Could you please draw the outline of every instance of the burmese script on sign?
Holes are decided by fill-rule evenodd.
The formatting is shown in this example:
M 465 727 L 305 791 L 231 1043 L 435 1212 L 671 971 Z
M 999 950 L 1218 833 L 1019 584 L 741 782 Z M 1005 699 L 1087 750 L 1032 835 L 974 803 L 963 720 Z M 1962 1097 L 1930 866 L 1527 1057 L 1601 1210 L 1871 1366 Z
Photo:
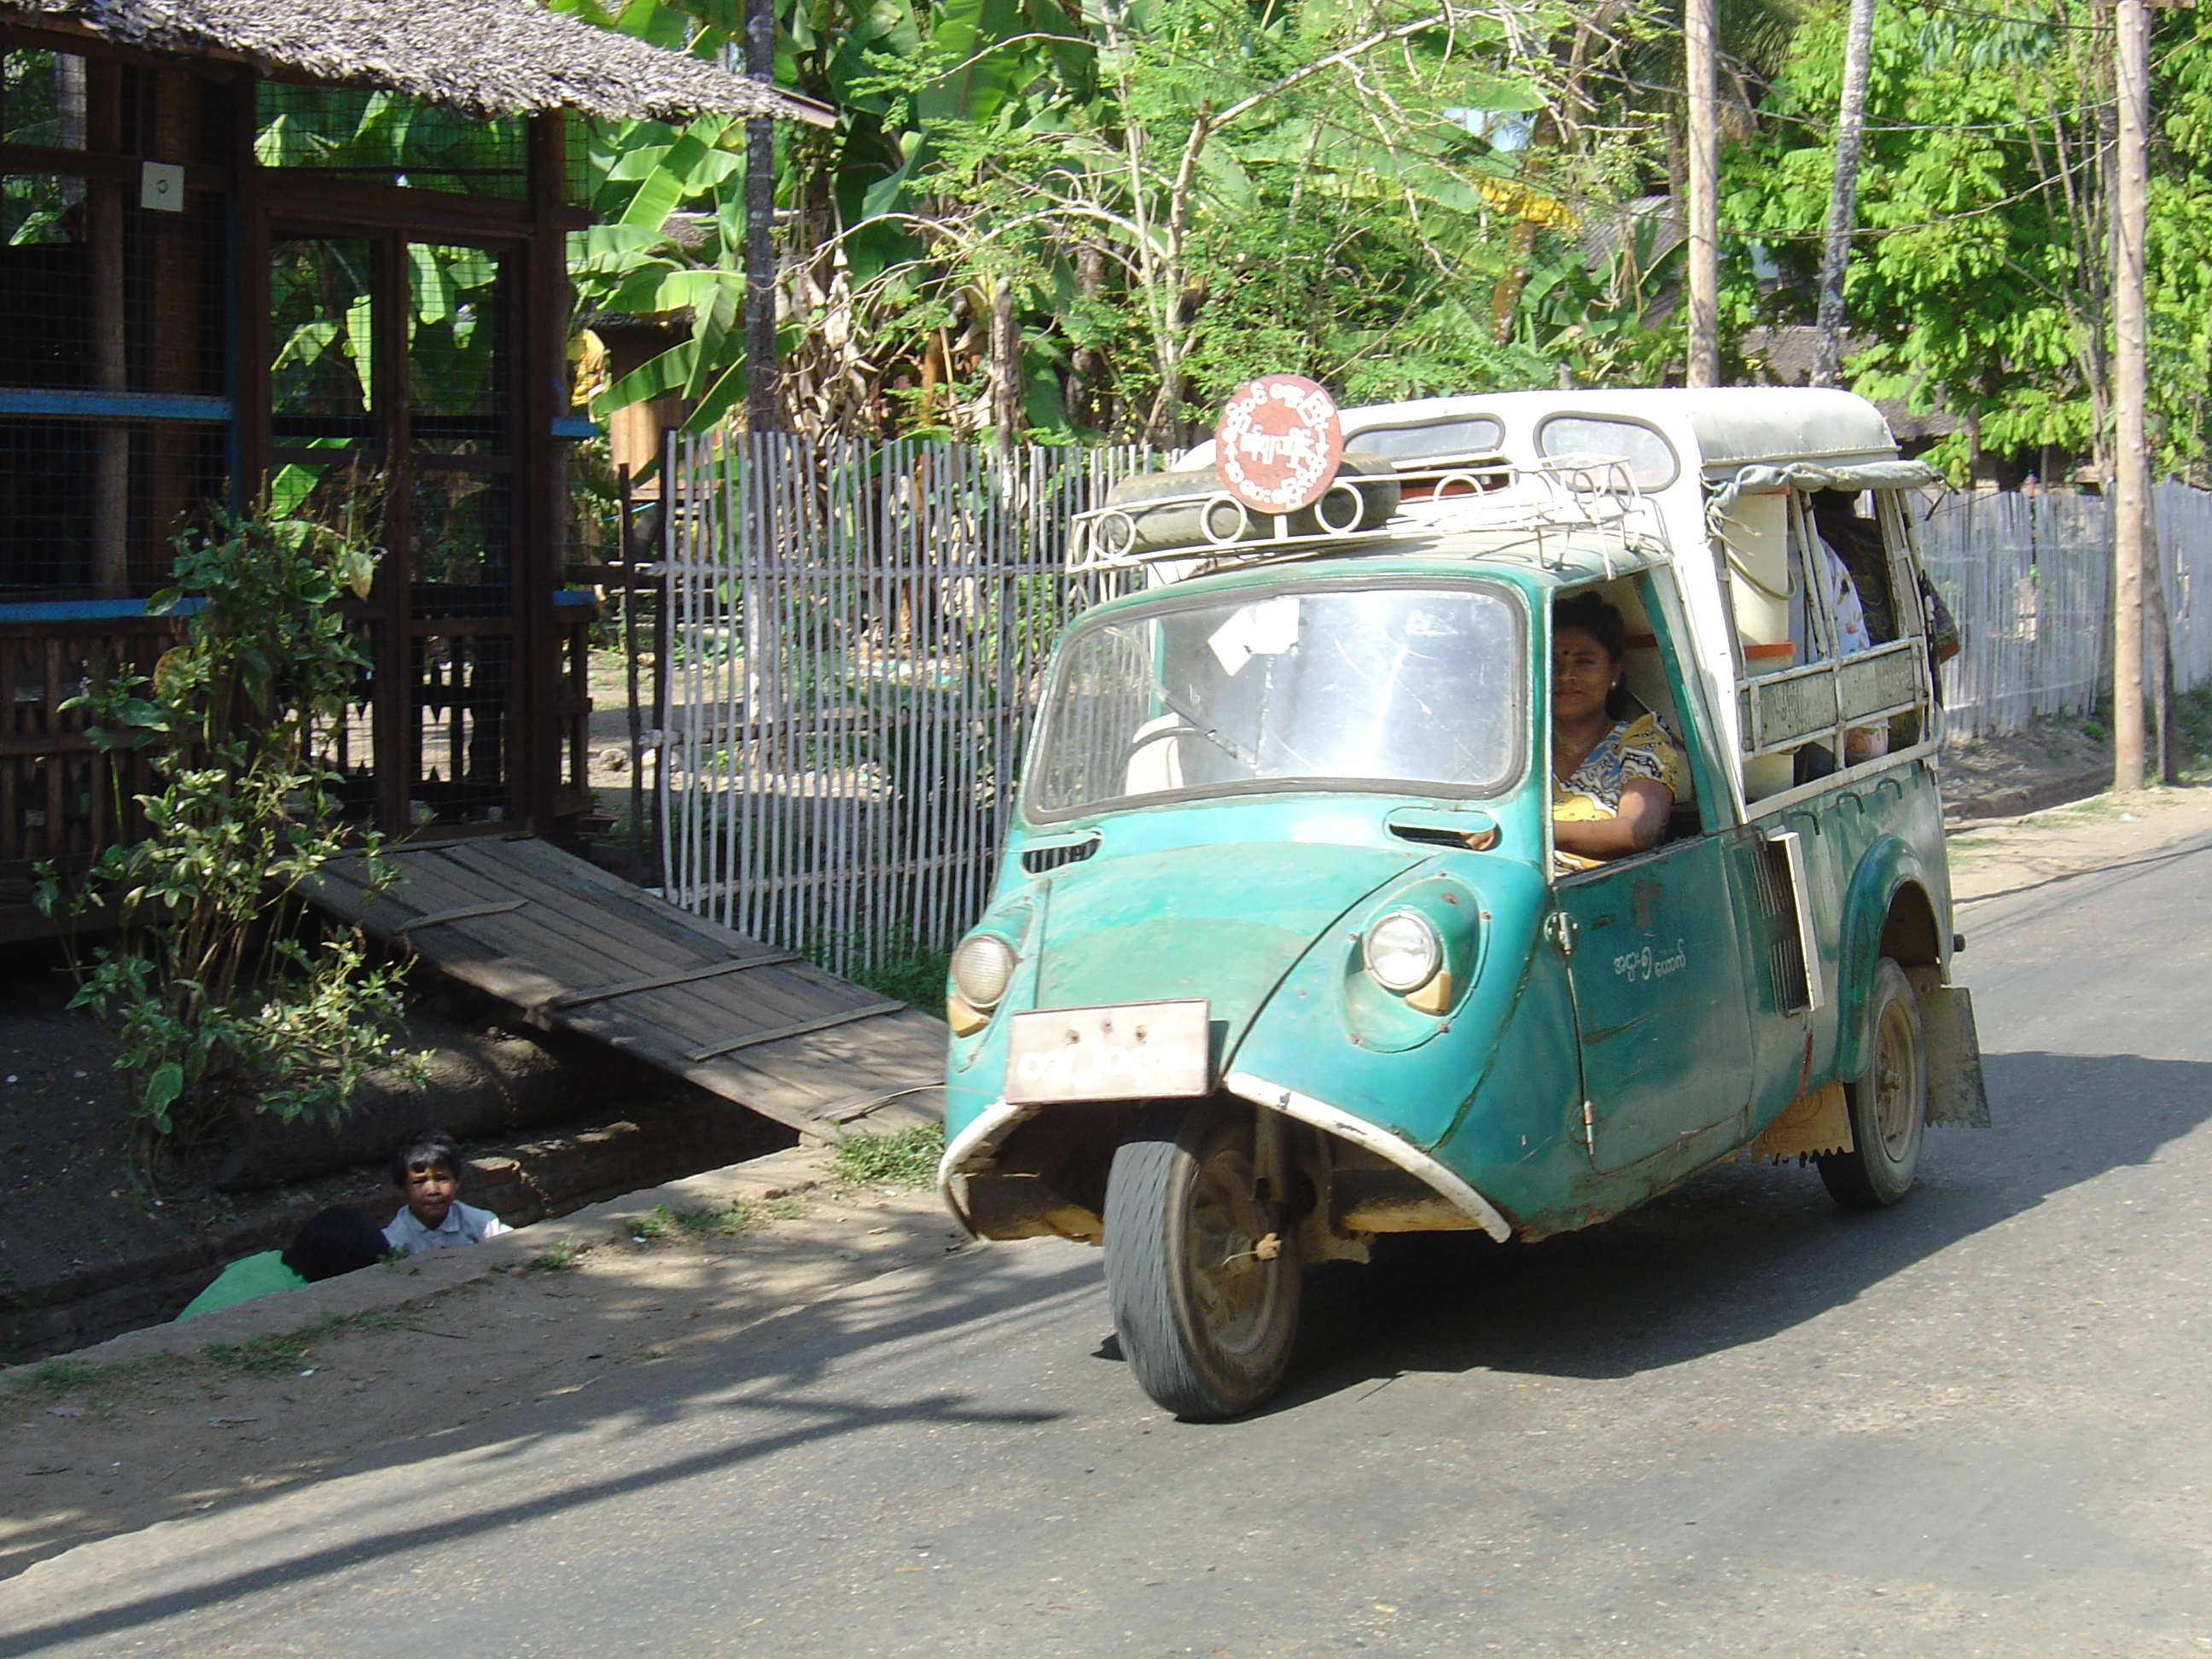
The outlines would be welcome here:
M 1205 1095 L 1211 1088 L 1206 1001 L 1190 1000 L 1016 1013 L 1010 1021 L 1005 1097 L 1010 1103 L 1046 1103 L 1081 1100 L 1181 1097 Z
M 1309 506 L 1326 493 L 1335 476 L 1344 450 L 1341 426 L 1334 404 L 1324 389 L 1303 377 L 1277 374 L 1244 384 L 1230 398 L 1216 430 L 1215 471 L 1231 495 L 1249 507 L 1271 514 L 1288 514 Z

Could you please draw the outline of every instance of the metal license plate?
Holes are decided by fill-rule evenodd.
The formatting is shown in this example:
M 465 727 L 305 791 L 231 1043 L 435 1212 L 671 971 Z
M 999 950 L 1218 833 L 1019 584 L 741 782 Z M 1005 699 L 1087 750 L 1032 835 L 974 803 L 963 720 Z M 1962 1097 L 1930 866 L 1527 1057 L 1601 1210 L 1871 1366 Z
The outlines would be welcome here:
M 1017 1013 L 1011 1018 L 1005 1097 L 1009 1103 L 1045 1103 L 1105 1099 L 1177 1097 L 1206 1095 L 1211 1089 L 1207 1001 L 1194 1000 Z

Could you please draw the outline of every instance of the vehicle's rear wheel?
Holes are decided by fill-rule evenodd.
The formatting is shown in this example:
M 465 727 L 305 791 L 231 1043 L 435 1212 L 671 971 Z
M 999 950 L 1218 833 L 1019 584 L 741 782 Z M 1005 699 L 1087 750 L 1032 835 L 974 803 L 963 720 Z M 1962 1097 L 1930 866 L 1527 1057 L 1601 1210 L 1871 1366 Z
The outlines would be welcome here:
M 1212 1101 L 1156 1108 L 1139 1121 L 1115 1150 L 1103 1214 L 1105 1265 L 1111 1307 L 1121 1349 L 1141 1388 L 1163 1407 L 1185 1419 L 1218 1419 L 1251 1410 L 1274 1392 L 1286 1368 L 1296 1332 L 1301 1287 L 1296 1237 L 1279 1194 L 1267 1190 L 1256 1175 L 1254 1113 Z
M 1914 1185 L 1924 1139 L 1928 1097 L 1928 1065 L 1917 1000 L 1902 968 L 1886 957 L 1878 962 L 1868 1003 L 1869 1060 L 1864 1075 L 1845 1087 L 1855 1146 L 1851 1152 L 1819 1158 L 1819 1169 L 1831 1196 L 1847 1208 L 1881 1208 L 1899 1202 Z

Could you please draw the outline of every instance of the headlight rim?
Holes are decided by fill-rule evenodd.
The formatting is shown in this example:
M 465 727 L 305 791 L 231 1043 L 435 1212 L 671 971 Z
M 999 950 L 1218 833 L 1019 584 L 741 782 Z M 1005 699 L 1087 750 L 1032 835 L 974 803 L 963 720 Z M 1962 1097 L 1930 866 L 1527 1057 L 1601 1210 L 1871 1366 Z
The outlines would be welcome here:
M 1019 954 L 1012 941 L 995 933 L 980 932 L 971 933 L 954 949 L 947 973 L 955 993 L 978 1012 L 990 1012 L 1004 1000 L 1019 963 Z M 972 949 L 994 947 L 1002 958 L 1002 970 L 999 988 L 986 999 L 975 994 L 963 978 L 962 964 Z
M 1444 969 L 1445 955 L 1442 934 L 1434 922 L 1419 910 L 1401 906 L 1376 917 L 1362 931 L 1360 946 L 1362 966 L 1376 984 L 1394 995 L 1404 997 L 1414 994 L 1433 981 Z M 1375 942 L 1377 935 L 1391 923 L 1406 921 L 1419 928 L 1426 942 L 1426 966 L 1418 977 L 1395 982 L 1376 966 Z

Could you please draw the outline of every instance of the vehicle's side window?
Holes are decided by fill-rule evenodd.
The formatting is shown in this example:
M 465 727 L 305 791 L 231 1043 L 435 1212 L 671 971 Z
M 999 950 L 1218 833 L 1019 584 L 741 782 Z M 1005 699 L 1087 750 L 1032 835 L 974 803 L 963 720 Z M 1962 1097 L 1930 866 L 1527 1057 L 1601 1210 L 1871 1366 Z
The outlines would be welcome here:
M 1695 836 L 1709 827 L 1701 821 L 1702 803 L 1711 791 L 1700 792 L 1699 782 L 1716 775 L 1694 720 L 1675 633 L 1667 624 L 1668 607 L 1655 586 L 1656 575 L 1647 573 L 1599 586 L 1598 594 L 1621 611 L 1626 631 L 1626 656 L 1623 684 L 1629 696 L 1631 715 L 1650 714 L 1684 753 L 1683 785 L 1674 801 L 1666 838 L 1671 841 Z
M 1895 503 L 1883 504 L 1872 520 L 1858 512 L 1858 498 L 1844 491 L 1790 491 L 1787 502 L 1789 638 L 1791 667 L 1746 678 L 1740 690 L 1747 791 L 1755 799 L 1869 764 L 1920 738 L 1928 701 L 1928 678 L 1917 589 Z

